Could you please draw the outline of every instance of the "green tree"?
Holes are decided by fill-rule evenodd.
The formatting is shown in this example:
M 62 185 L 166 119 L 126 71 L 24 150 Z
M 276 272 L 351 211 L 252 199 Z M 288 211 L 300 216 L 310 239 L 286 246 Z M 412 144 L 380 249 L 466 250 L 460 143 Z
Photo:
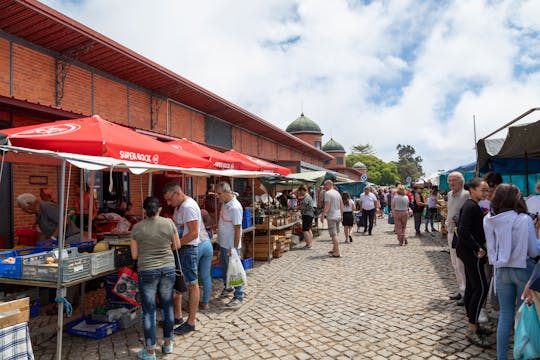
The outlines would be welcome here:
M 398 152 L 398 157 L 397 168 L 401 181 L 405 183 L 407 177 L 411 177 L 414 180 L 419 179 L 424 173 L 421 164 L 423 160 L 421 156 L 416 156 L 416 151 L 413 146 L 409 145 L 403 145 L 399 144 L 396 148 Z
M 369 155 L 373 155 L 376 153 L 375 152 L 371 144 L 367 143 L 368 144 L 359 144 L 352 147 L 352 153 L 355 154 Z
M 372 154 L 370 155 L 354 153 L 346 156 L 346 163 L 347 167 L 352 167 L 356 162 L 362 162 L 367 168 L 368 181 L 380 185 L 390 185 L 395 183 L 399 178 L 396 165 L 392 162 L 386 163 L 381 159 Z

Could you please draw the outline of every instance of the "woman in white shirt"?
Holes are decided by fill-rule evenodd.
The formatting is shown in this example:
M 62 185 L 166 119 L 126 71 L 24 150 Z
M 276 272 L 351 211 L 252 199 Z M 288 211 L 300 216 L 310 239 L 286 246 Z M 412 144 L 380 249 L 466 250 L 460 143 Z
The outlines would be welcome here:
M 353 240 L 351 235 L 354 222 L 353 212 L 355 208 L 354 201 L 350 197 L 350 195 L 346 192 L 342 192 L 343 210 L 343 215 L 342 224 L 344 228 L 345 239 L 344 243 L 351 242 L 351 244 Z

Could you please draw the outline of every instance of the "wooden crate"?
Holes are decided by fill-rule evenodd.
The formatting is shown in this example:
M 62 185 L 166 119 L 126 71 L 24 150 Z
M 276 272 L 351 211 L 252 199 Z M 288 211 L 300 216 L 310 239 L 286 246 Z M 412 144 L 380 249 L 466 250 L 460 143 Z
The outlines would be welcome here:
M 29 318 L 29 297 L 21 299 L 8 302 L 0 302 L 0 328 L 3 328 L 15 325 L 21 323 L 28 322 Z

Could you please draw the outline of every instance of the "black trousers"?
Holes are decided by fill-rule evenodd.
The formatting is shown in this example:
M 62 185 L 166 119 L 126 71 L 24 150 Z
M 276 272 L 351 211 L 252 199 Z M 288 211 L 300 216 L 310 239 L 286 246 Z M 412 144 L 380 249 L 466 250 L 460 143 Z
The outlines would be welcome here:
M 469 323 L 478 325 L 478 318 L 480 311 L 484 305 L 488 294 L 489 286 L 484 271 L 485 259 L 479 259 L 473 251 L 468 249 L 463 250 L 458 251 L 458 256 L 463 262 L 465 271 L 466 285 L 464 300 Z
M 362 214 L 364 226 L 364 232 L 368 231 L 369 235 L 370 234 L 372 233 L 373 225 L 374 221 L 375 209 L 370 209 L 372 210 L 362 210 Z
M 413 215 L 414 219 L 414 223 L 415 229 L 416 234 L 418 234 L 422 231 L 420 231 L 422 220 L 422 212 L 414 212 Z

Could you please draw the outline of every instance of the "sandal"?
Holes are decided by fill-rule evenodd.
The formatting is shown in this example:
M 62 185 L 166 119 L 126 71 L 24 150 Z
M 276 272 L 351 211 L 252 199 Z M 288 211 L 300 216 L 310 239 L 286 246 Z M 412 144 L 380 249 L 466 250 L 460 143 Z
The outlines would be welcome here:
M 330 257 L 339 258 L 343 257 L 342 256 L 340 253 L 340 255 L 336 255 L 332 253 L 331 255 L 330 253 Z

